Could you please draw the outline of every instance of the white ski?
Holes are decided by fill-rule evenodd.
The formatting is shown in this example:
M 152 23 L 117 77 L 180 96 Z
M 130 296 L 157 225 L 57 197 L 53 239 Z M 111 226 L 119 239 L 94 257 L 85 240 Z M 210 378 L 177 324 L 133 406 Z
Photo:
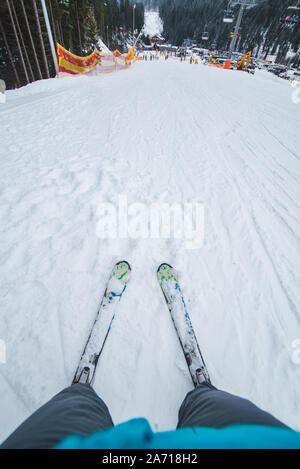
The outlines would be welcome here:
M 161 264 L 157 271 L 158 279 L 176 330 L 185 358 L 195 387 L 204 382 L 210 382 L 210 378 L 199 347 L 193 328 L 184 300 L 177 278 L 177 274 L 173 267 L 167 264 Z
M 106 289 L 98 312 L 85 347 L 75 375 L 72 384 L 79 383 L 92 383 L 98 361 L 104 346 L 114 318 L 117 306 L 125 290 L 130 277 L 131 270 L 130 266 L 125 260 L 115 265 L 108 281 Z

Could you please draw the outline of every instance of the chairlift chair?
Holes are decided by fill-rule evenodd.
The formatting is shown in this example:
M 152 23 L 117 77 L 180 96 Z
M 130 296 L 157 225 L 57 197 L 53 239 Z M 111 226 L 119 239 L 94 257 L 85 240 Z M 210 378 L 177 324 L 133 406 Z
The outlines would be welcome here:
M 289 23 L 292 24 L 294 23 L 295 25 L 299 20 L 299 14 L 300 10 L 299 1 L 297 5 L 298 6 L 291 6 L 287 8 L 287 17 L 289 17 L 290 18 Z
M 232 23 L 234 20 L 234 14 L 232 9 L 227 9 L 224 16 L 223 21 L 225 23 Z
M 286 24 L 290 26 L 292 26 L 299 22 L 300 5 L 298 1 L 296 6 L 289 6 L 286 11 L 282 16 L 280 19 L 280 23 L 282 24 Z

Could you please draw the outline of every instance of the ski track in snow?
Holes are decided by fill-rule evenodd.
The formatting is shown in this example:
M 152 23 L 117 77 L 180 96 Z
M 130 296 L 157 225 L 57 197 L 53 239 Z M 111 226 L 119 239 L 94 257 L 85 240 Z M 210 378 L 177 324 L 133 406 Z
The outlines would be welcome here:
M 94 387 L 108 405 L 115 423 L 141 416 L 148 418 L 154 430 L 173 429 L 176 425 L 179 406 L 192 384 L 169 314 L 157 282 L 156 269 L 161 262 L 168 262 L 177 269 L 186 304 L 213 383 L 220 388 L 250 399 L 294 428 L 300 429 L 298 395 L 300 367 L 292 361 L 292 341 L 300 337 L 299 298 L 299 204 L 300 107 L 291 102 L 292 87 L 262 71 L 253 76 L 170 60 L 135 64 L 130 70 L 106 76 L 47 80 L 7 93 L 7 104 L 0 107 L 1 156 L 0 196 L 1 234 L 0 248 L 1 336 L 7 343 L 7 364 L 0 364 L 0 383 L 6 397 L 0 403 L 1 424 L 0 438 L 4 439 L 23 419 L 71 382 L 102 297 L 107 279 L 115 262 L 125 259 L 132 265 L 132 276 L 121 302 L 97 369 Z M 118 194 L 127 195 L 129 203 L 202 202 L 205 208 L 205 243 L 201 250 L 186 250 L 180 240 L 100 239 L 96 236 L 97 208 L 100 202 L 118 202 Z

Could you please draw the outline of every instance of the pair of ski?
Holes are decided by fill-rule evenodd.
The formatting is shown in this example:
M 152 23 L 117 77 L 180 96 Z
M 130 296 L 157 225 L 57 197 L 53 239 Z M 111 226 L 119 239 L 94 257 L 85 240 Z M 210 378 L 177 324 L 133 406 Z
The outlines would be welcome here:
M 72 384 L 81 383 L 86 383 L 91 384 L 95 375 L 96 367 L 112 325 L 116 312 L 118 304 L 125 290 L 130 277 L 131 271 L 130 266 L 125 260 L 115 265 L 108 281 L 106 289 L 97 315 L 86 344 Z M 165 299 L 183 351 L 192 380 L 195 387 L 203 382 L 210 382 L 210 378 L 201 353 L 183 297 L 177 278 L 177 275 L 173 267 L 167 264 L 161 264 L 157 272 L 158 280 Z

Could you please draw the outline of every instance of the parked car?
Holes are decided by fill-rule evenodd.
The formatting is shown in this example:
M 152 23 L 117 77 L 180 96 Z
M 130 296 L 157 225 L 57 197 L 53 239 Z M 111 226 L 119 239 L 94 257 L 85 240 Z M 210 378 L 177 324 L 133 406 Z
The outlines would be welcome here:
M 300 81 L 300 71 L 296 70 L 289 70 L 287 71 L 281 75 L 281 77 L 288 80 L 299 81 Z

